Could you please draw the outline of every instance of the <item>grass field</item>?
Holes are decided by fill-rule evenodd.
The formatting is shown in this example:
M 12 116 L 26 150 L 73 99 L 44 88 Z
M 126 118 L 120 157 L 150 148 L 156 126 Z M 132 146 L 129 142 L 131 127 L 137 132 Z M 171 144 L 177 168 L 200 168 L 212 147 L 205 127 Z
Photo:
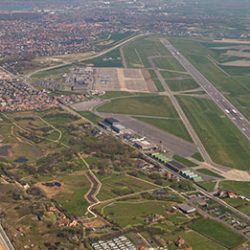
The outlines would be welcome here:
M 185 71 L 184 69 L 173 56 L 168 56 L 164 57 L 160 57 L 154 58 L 155 65 L 160 69 L 163 69 L 177 71 L 181 71 L 181 72 Z
M 152 36 L 150 37 L 145 37 L 137 39 L 124 46 L 123 50 L 124 50 L 125 59 L 128 65 L 128 67 L 135 68 L 143 68 L 141 67 L 151 68 L 151 66 L 148 60 L 149 55 L 150 56 L 171 56 L 171 55 L 157 38 Z
M 183 97 L 177 97 L 185 113 L 188 117 L 192 125 L 206 148 L 212 159 L 217 163 L 230 167 L 245 170 L 249 170 L 250 148 L 250 143 L 240 132 L 234 125 L 215 105 L 212 101 L 208 100 L 181 96 Z
M 133 116 L 137 119 L 144 122 L 154 126 L 162 130 L 172 134 L 174 135 L 190 142 L 192 142 L 192 140 L 188 132 L 180 119 L 165 119 L 149 118 L 139 117 Z
M 84 199 L 84 195 L 86 194 L 90 187 L 90 185 L 85 175 L 83 174 L 77 174 L 75 175 L 71 174 L 73 175 L 61 176 L 57 177 L 57 180 L 62 182 L 64 185 L 64 190 L 53 198 L 54 199 L 70 214 L 74 216 L 83 216 L 86 211 L 88 204 L 86 200 Z
M 183 157 L 178 155 L 174 155 L 174 157 L 173 158 L 178 161 L 182 163 L 188 167 L 192 167 L 199 166 L 197 164 Z
M 126 98 L 118 99 L 114 100 L 109 103 L 105 104 L 99 108 L 98 109 L 99 112 L 118 113 L 134 115 L 138 115 L 155 116 L 165 117 L 178 118 L 178 115 L 170 101 L 171 100 L 167 97 L 151 95 L 146 95 L 148 96 L 142 96 Z
M 192 79 L 184 79 L 180 80 L 166 80 L 166 81 L 168 85 L 172 91 L 182 91 L 194 89 L 198 88 L 200 86 Z
M 163 92 L 165 90 L 157 76 L 155 72 L 155 71 L 150 69 L 150 70 L 147 71 L 150 73 L 151 77 L 154 82 L 156 87 L 159 92 Z
M 199 186 L 200 186 L 205 189 L 205 190 L 209 192 L 213 192 L 215 187 L 216 182 L 215 184 L 215 182 L 208 181 L 206 182 L 199 182 Z
M 78 113 L 80 114 L 87 119 L 95 124 L 99 124 L 97 123 L 99 122 L 103 119 L 102 118 L 89 111 L 82 111 Z
M 226 97 L 250 120 L 250 84 L 249 77 L 244 75 L 246 73 L 246 69 L 242 69 L 239 73 L 239 69 L 235 67 L 230 67 L 230 71 L 234 70 L 233 74 L 237 70 L 237 75 L 229 75 L 224 73 L 222 69 L 208 58 L 209 54 L 212 58 L 214 55 L 210 49 L 211 45 L 208 46 L 208 44 L 201 41 L 191 39 L 175 38 L 170 38 L 170 40 L 174 45 L 184 55 L 188 58 L 193 65 L 203 73 L 205 77 L 209 80 L 220 90 L 224 93 L 226 93 Z M 220 46 L 226 46 L 225 44 L 221 43 Z
M 145 190 L 149 190 L 157 188 L 157 186 L 156 185 L 145 182 L 142 179 L 141 181 L 133 178 L 133 177 L 122 175 L 110 175 L 106 176 L 99 176 L 99 178 L 102 183 L 102 187 L 97 197 L 101 200 L 105 200 L 109 199 L 128 194 L 130 194 L 138 192 Z
M 202 169 L 197 169 L 196 171 L 206 175 L 218 178 L 223 178 L 223 177 L 216 173 L 210 170 L 205 168 L 200 168 Z
M 166 216 L 166 209 L 170 207 L 172 205 L 168 202 L 160 201 L 134 200 L 130 200 L 132 201 L 127 201 L 115 202 L 110 204 L 102 209 L 104 215 L 108 217 L 108 219 L 114 222 L 120 226 L 121 227 L 127 227 L 141 224 L 145 224 L 145 218 L 150 215 L 153 214 L 158 214 L 164 216 Z
M 228 181 L 224 181 L 220 182 L 220 187 L 222 190 L 231 191 L 237 193 L 237 194 L 245 196 L 250 198 L 250 182 L 246 182 Z
M 197 154 L 196 152 L 193 156 L 192 154 L 192 158 L 193 158 L 199 161 L 204 162 L 204 160 L 202 156 L 198 151 Z
M 220 244 L 231 249 L 236 247 L 240 245 L 246 241 L 243 237 L 234 232 L 230 229 L 222 224 L 216 221 L 209 219 L 198 219 L 190 224 L 190 228 L 211 239 L 212 240 L 214 240 Z
M 222 250 L 225 248 L 215 242 L 194 231 L 188 231 L 181 234 L 181 235 L 188 244 L 195 250 L 204 250 L 204 245 L 206 249 L 207 250 Z

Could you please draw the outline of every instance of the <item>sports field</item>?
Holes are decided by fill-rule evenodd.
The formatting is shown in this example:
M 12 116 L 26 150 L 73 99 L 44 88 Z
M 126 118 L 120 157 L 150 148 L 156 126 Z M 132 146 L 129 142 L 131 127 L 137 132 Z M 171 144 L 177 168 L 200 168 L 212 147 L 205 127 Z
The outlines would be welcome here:
M 231 122 L 215 105 L 212 101 L 204 99 L 189 97 L 179 96 L 178 99 L 183 109 L 191 123 L 193 127 L 203 143 L 211 157 L 216 163 L 224 165 L 233 168 L 245 170 L 249 171 L 250 147 L 250 143 Z

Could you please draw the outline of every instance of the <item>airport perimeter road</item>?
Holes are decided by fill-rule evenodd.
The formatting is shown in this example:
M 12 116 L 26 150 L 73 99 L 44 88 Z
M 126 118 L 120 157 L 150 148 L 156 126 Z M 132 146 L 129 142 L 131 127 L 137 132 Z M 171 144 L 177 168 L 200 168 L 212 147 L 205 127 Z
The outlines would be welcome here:
M 245 135 L 250 141 L 250 122 L 231 104 L 226 97 L 223 96 L 220 91 L 215 88 L 213 84 L 204 77 L 182 54 L 181 56 L 180 52 L 166 39 L 161 39 L 162 44 L 166 47 L 177 60 L 184 68 L 193 78 L 206 92 L 210 97 L 217 105 L 229 118 L 239 129 L 243 135 Z
M 4 250 L 14 250 L 14 248 L 8 237 L 5 232 L 0 223 L 0 247 L 3 247 Z

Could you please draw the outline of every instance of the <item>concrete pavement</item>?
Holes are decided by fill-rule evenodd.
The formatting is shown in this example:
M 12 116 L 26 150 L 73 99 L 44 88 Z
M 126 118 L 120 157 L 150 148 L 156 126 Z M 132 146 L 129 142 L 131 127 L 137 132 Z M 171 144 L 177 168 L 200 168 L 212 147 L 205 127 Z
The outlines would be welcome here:
M 0 225 L 0 246 L 3 246 L 3 249 L 6 250 L 15 250 L 15 249 L 9 239 L 3 228 L 1 224 Z
M 209 81 L 201 74 L 199 70 L 194 67 L 167 39 L 161 39 L 162 44 L 167 48 L 176 59 L 193 78 L 206 92 L 214 102 L 224 113 L 236 126 L 245 137 L 249 140 L 250 140 L 250 123 L 237 109 L 234 105 L 230 103 L 228 99 Z

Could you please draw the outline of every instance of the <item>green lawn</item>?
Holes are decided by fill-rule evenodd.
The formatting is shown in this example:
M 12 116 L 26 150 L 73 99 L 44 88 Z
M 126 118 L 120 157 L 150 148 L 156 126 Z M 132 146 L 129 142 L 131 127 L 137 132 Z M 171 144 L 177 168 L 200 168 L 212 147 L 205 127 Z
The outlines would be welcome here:
M 199 161 L 204 162 L 204 160 L 202 156 L 199 152 L 196 152 L 193 156 L 192 154 L 192 158 L 193 158 Z
M 178 115 L 173 106 L 171 103 L 170 99 L 168 97 L 152 95 L 149 95 L 145 96 L 131 97 L 113 100 L 109 103 L 105 104 L 97 109 L 99 112 L 118 113 L 134 115 L 138 115 L 155 116 L 165 117 L 178 118 Z
M 242 195 L 250 198 L 250 182 L 246 182 L 230 181 L 223 181 L 221 182 L 220 183 L 220 188 L 223 190 L 235 192 L 240 195 Z
M 236 247 L 240 245 L 244 242 L 246 241 L 243 237 L 238 234 L 234 232 L 229 228 L 222 224 L 216 221 L 209 219 L 199 219 L 197 220 L 192 222 L 189 227 L 194 230 L 198 232 L 206 237 L 211 238 L 209 239 L 214 240 L 224 246 L 231 249 Z
M 197 169 L 196 171 L 204 174 L 210 176 L 220 178 L 224 178 L 222 176 L 210 170 L 205 168 L 200 168 L 202 169 Z
M 191 123 L 193 127 L 203 143 L 211 157 L 215 162 L 229 167 L 234 168 L 245 170 L 249 170 L 250 150 L 250 145 L 249 141 L 245 138 L 230 120 L 217 108 L 213 102 L 209 100 L 183 96 L 179 96 L 178 99 L 184 111 Z
M 150 73 L 151 77 L 154 82 L 156 87 L 159 92 L 163 92 L 165 90 L 157 76 L 155 72 L 155 71 L 150 69 L 150 70 L 147 71 Z
M 103 176 L 99 176 L 99 178 L 102 183 L 102 187 L 97 197 L 101 200 L 107 200 L 116 197 L 124 195 L 136 193 L 137 192 L 149 190 L 157 188 L 157 186 L 156 185 L 145 182 L 142 180 L 134 179 L 133 177 L 122 175 L 107 175 Z
M 162 130 L 172 134 L 181 138 L 187 141 L 192 142 L 192 140 L 188 132 L 180 119 L 165 119 L 149 118 L 139 117 L 133 116 L 137 119 L 144 122 L 154 126 Z

